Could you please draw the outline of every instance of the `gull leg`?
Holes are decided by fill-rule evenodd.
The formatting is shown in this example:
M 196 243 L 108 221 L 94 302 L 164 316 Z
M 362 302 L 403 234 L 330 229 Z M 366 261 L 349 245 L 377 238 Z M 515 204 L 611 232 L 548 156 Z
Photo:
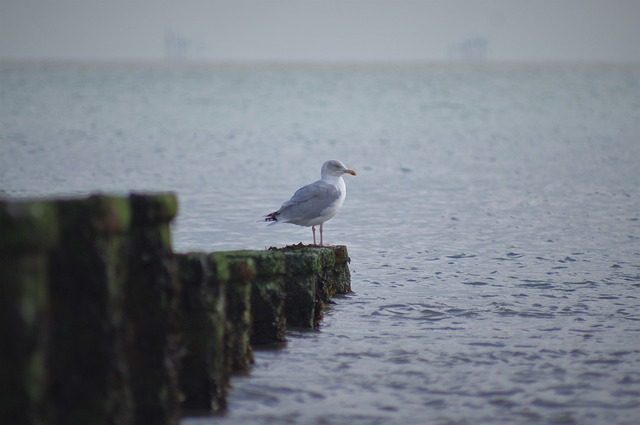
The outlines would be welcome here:
M 316 240 L 315 233 L 316 235 L 315 230 L 315 226 L 312 226 L 313 238 L 313 244 L 316 245 Z
M 323 246 L 323 224 L 321 224 L 320 227 L 320 246 Z

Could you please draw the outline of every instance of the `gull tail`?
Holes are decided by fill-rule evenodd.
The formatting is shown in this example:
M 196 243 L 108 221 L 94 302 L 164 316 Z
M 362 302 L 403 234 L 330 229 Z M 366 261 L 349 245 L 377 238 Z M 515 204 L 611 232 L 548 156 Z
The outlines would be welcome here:
M 265 216 L 264 219 L 265 222 L 272 222 L 268 225 L 273 225 L 279 223 L 279 221 L 277 217 L 280 213 L 278 212 L 274 212 Z

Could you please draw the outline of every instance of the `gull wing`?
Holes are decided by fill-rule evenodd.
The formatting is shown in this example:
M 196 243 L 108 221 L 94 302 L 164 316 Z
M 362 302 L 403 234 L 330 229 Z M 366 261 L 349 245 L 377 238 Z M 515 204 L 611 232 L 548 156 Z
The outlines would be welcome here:
M 334 185 L 319 180 L 297 190 L 294 194 L 291 199 L 283 203 L 279 211 L 282 221 L 290 221 L 310 219 L 318 216 L 327 208 L 340 198 L 340 190 Z

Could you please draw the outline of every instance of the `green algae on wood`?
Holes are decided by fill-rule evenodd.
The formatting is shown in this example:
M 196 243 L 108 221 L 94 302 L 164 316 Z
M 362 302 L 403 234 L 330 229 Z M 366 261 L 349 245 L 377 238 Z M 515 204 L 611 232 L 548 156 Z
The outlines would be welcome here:
M 313 328 L 318 327 L 324 307 L 331 302 L 334 295 L 351 293 L 350 272 L 348 267 L 349 259 L 346 246 L 318 246 L 298 244 L 280 248 L 271 247 L 269 251 L 284 252 L 286 260 L 286 275 L 285 279 L 287 296 L 285 305 L 288 325 Z
M 222 265 L 218 264 L 214 267 L 208 254 L 202 253 L 177 254 L 181 293 L 179 329 L 185 351 L 179 376 L 182 397 L 181 404 L 182 414 L 222 411 L 226 406 L 226 391 L 229 384 L 229 375 L 226 370 L 224 358 L 224 342 L 226 313 L 225 292 L 228 279 L 228 271 L 221 269 Z
M 132 415 L 132 401 L 127 367 L 119 334 L 122 327 L 124 290 L 123 283 L 127 265 L 121 256 L 129 227 L 129 210 L 126 199 L 98 195 L 83 199 L 53 201 L 58 212 L 60 231 L 59 242 L 49 255 L 49 291 L 51 311 L 51 336 L 47 361 L 49 376 L 52 424 L 95 424 L 130 423 Z
M 251 309 L 252 321 L 251 344 L 264 344 L 284 341 L 286 332 L 286 320 L 284 312 L 284 301 L 285 297 L 284 286 L 285 259 L 283 253 L 264 251 L 230 251 L 223 254 L 229 258 L 236 260 L 249 259 L 253 262 L 255 273 L 251 283 Z
M 0 366 L 2 370 L 0 382 L 0 423 L 34 425 L 46 422 L 47 373 L 45 361 L 47 352 L 48 328 L 44 325 L 48 316 L 48 287 L 47 252 L 56 241 L 58 233 L 57 215 L 52 202 L 0 201 L 0 333 L 2 340 L 0 347 Z
M 346 294 L 351 293 L 350 278 L 350 272 L 348 267 L 349 259 L 346 246 L 340 245 L 336 246 L 324 247 L 319 248 L 321 255 L 322 266 L 321 267 L 322 273 L 319 288 L 319 293 L 324 301 L 330 302 L 332 296 L 336 294 Z
M 59 234 L 56 213 L 54 203 L 49 201 L 18 201 L 0 200 L 0 251 L 5 252 L 15 251 L 26 252 L 41 251 L 50 247 L 56 242 Z
M 288 325 L 297 327 L 314 328 L 318 327 L 322 312 L 316 295 L 318 283 L 318 278 L 321 272 L 321 260 L 318 250 L 308 249 L 288 250 L 284 250 L 286 265 L 285 283 L 286 293 L 285 312 Z
M 128 197 L 93 196 L 74 200 L 43 201 L 4 208 L 6 202 L 0 202 L 0 230 L 9 229 L 0 235 L 0 275 L 3 285 L 0 289 L 12 299 L 0 314 L 4 323 L 20 323 L 15 330 L 33 343 L 26 354 L 16 364 L 17 375 L 7 381 L 28 409 L 19 409 L 18 423 L 36 424 L 43 417 L 50 423 L 177 424 L 180 401 L 183 413 L 222 410 L 231 372 L 247 372 L 253 360 L 251 345 L 284 341 L 286 325 L 317 328 L 324 307 L 335 294 L 351 292 L 347 247 L 294 246 L 266 251 L 237 251 L 209 253 L 172 254 L 169 224 L 177 212 L 177 200 L 172 193 L 155 194 L 133 194 Z M 17 358 L 16 352 L 1 347 L 2 359 Z M 27 226 L 15 217 L 43 216 Z M 18 273 L 12 282 L 2 277 Z M 19 343 L 11 348 L 24 352 Z M 52 321 L 44 320 L 50 310 Z
M 228 279 L 225 290 L 226 310 L 225 330 L 224 339 L 224 354 L 225 368 L 228 373 L 243 373 L 248 372 L 250 366 L 253 362 L 253 355 L 250 340 L 252 323 L 251 306 L 251 292 L 252 282 L 255 276 L 255 266 L 252 259 L 241 257 L 237 258 L 229 257 L 223 252 L 216 252 L 209 255 L 214 274 L 220 279 Z
M 179 289 L 176 264 L 171 245 L 169 224 L 177 212 L 177 199 L 174 194 L 130 194 L 132 228 L 129 233 L 127 250 L 128 270 L 125 287 L 124 313 L 126 322 L 124 337 L 134 402 L 134 424 L 172 424 L 177 422 L 179 401 L 178 374 L 180 348 L 177 336 L 177 321 L 179 301 Z

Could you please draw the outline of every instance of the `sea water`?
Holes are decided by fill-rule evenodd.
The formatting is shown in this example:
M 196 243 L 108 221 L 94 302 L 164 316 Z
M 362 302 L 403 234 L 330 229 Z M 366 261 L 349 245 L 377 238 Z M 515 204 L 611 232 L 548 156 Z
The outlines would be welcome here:
M 310 229 L 287 225 L 265 226 L 260 217 L 275 210 L 301 186 L 317 179 L 325 159 L 339 159 L 359 174 L 345 177 L 348 191 L 345 207 L 324 228 L 325 243 L 348 245 L 354 294 L 339 299 L 329 308 L 318 331 L 292 331 L 285 346 L 258 351 L 250 375 L 234 378 L 226 416 L 184 419 L 184 425 L 297 423 L 302 424 L 635 424 L 640 416 L 640 66 L 603 64 L 357 64 L 13 63 L 0 63 L 0 197 L 13 198 L 79 195 L 94 192 L 177 191 L 181 207 L 172 231 L 176 251 L 264 248 L 313 240 Z

